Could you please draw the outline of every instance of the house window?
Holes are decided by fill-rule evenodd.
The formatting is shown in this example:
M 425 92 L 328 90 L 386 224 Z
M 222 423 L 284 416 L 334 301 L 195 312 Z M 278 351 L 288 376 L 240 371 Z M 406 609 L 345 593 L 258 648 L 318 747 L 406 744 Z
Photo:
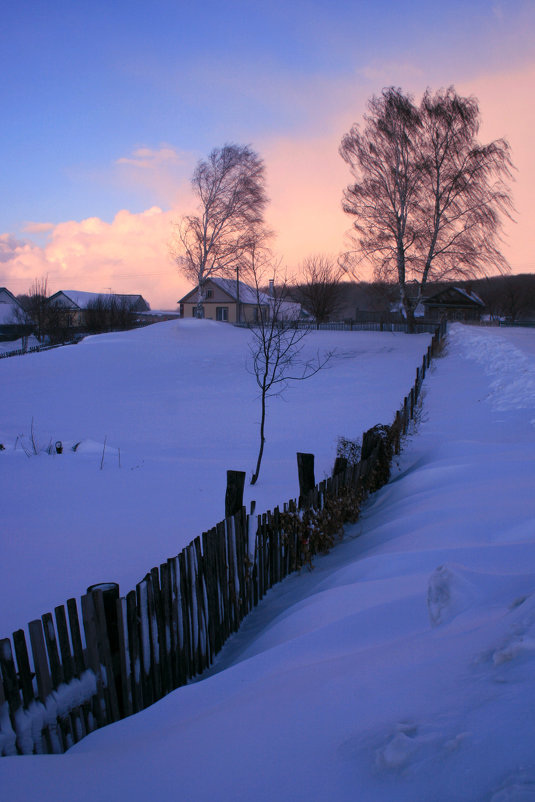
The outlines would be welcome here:
M 213 292 L 211 289 L 207 289 L 205 293 L 205 298 L 207 299 L 212 297 L 213 296 Z
M 204 318 L 204 308 L 201 304 L 199 307 L 196 303 L 192 308 L 192 316 L 198 318 Z
M 228 307 L 216 307 L 216 320 L 219 321 L 228 321 Z

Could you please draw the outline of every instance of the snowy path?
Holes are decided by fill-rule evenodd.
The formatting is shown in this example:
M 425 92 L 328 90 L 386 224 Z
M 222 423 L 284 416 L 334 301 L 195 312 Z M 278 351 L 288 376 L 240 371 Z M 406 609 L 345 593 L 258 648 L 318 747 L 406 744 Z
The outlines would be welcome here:
M 291 577 L 271 591 L 222 652 L 210 678 L 184 687 L 141 714 L 93 734 L 63 757 L 0 760 L 0 785 L 5 799 L 49 802 L 106 799 L 111 788 L 117 802 L 142 802 L 148 793 L 166 800 L 341 800 L 365 802 L 507 802 L 535 799 L 535 447 L 534 331 L 497 331 L 453 326 L 447 353 L 425 380 L 424 410 L 417 431 L 409 438 L 391 482 L 369 502 L 359 522 L 333 552 L 318 561 L 314 572 Z

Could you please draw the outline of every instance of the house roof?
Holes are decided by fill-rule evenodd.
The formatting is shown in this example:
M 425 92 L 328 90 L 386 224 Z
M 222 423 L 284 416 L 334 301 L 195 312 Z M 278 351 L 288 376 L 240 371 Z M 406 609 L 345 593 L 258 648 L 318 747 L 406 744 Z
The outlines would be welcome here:
M 13 294 L 5 287 L 0 287 L 0 303 L 10 303 L 13 305 L 20 306 L 19 302 Z M 2 295 L 7 295 L 9 300 L 2 300 Z
M 23 314 L 23 308 L 14 295 L 6 287 L 0 287 L 0 324 L 5 325 L 10 325 L 19 322 L 15 315 L 15 310 Z
M 425 305 L 434 306 L 434 305 L 443 306 L 468 307 L 473 307 L 484 308 L 485 304 L 477 294 L 459 287 L 448 287 L 427 298 L 423 301 Z
M 239 280 L 239 297 L 240 303 L 251 304 L 257 305 L 259 298 L 260 304 L 269 304 L 271 299 L 269 295 L 261 291 L 258 294 L 258 299 L 256 289 Z M 210 277 L 205 283 L 206 286 L 212 283 L 224 292 L 235 302 L 237 302 L 237 283 L 235 279 L 218 277 Z M 184 297 L 180 299 L 179 303 L 189 302 L 197 291 L 196 287 L 187 293 Z
M 57 292 L 48 299 L 52 302 L 56 301 L 60 302 L 72 308 L 85 309 L 89 304 L 101 299 L 107 299 L 116 298 L 120 300 L 128 300 L 135 303 L 141 300 L 146 303 L 140 294 L 91 293 L 93 292 L 70 290 L 65 290 Z
M 257 304 L 259 300 L 261 304 L 269 304 L 270 296 L 259 290 L 257 297 L 257 292 L 255 288 L 239 280 L 239 299 L 241 303 Z M 236 301 L 237 299 L 237 284 L 236 280 L 227 278 L 215 277 L 212 280 L 217 286 L 228 294 Z
M 299 318 L 302 314 L 302 309 L 301 304 L 291 301 L 276 299 L 269 294 L 259 290 L 241 281 L 239 281 L 239 300 L 241 304 L 246 304 L 267 306 L 273 309 L 276 302 L 279 318 L 287 320 Z M 225 293 L 233 302 L 237 303 L 237 283 L 235 279 L 218 277 L 210 277 L 205 283 L 205 287 L 212 283 Z M 181 299 L 179 303 L 195 302 L 196 298 L 197 288 L 194 288 Z

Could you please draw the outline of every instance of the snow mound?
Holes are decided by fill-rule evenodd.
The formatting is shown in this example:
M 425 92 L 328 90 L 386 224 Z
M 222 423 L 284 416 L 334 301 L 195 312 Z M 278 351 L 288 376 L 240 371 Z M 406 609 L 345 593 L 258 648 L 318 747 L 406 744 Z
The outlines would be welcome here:
M 535 365 L 532 358 L 515 346 L 512 342 L 502 335 L 492 332 L 494 336 L 490 336 L 488 331 L 455 324 L 450 327 L 449 332 L 450 339 L 466 358 L 474 360 L 483 366 L 485 372 L 491 379 L 490 390 L 487 399 L 495 410 L 502 411 L 535 408 Z

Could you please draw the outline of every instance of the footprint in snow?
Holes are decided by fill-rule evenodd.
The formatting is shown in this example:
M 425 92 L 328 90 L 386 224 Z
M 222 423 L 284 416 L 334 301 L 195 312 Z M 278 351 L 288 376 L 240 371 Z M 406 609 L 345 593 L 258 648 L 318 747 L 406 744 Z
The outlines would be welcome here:
M 451 620 L 475 603 L 479 595 L 477 587 L 469 571 L 464 566 L 451 563 L 439 566 L 430 577 L 428 583 L 427 603 L 429 615 L 432 626 L 437 626 Z
M 507 779 L 499 788 L 492 792 L 488 802 L 535 802 L 535 781 L 525 776 L 513 776 Z
M 451 753 L 457 750 L 468 734 L 463 732 L 450 739 L 445 734 L 434 730 L 427 730 L 411 723 L 400 723 L 396 725 L 394 734 L 390 735 L 386 743 L 375 751 L 375 765 L 378 770 L 396 771 L 415 766 L 445 752 Z

